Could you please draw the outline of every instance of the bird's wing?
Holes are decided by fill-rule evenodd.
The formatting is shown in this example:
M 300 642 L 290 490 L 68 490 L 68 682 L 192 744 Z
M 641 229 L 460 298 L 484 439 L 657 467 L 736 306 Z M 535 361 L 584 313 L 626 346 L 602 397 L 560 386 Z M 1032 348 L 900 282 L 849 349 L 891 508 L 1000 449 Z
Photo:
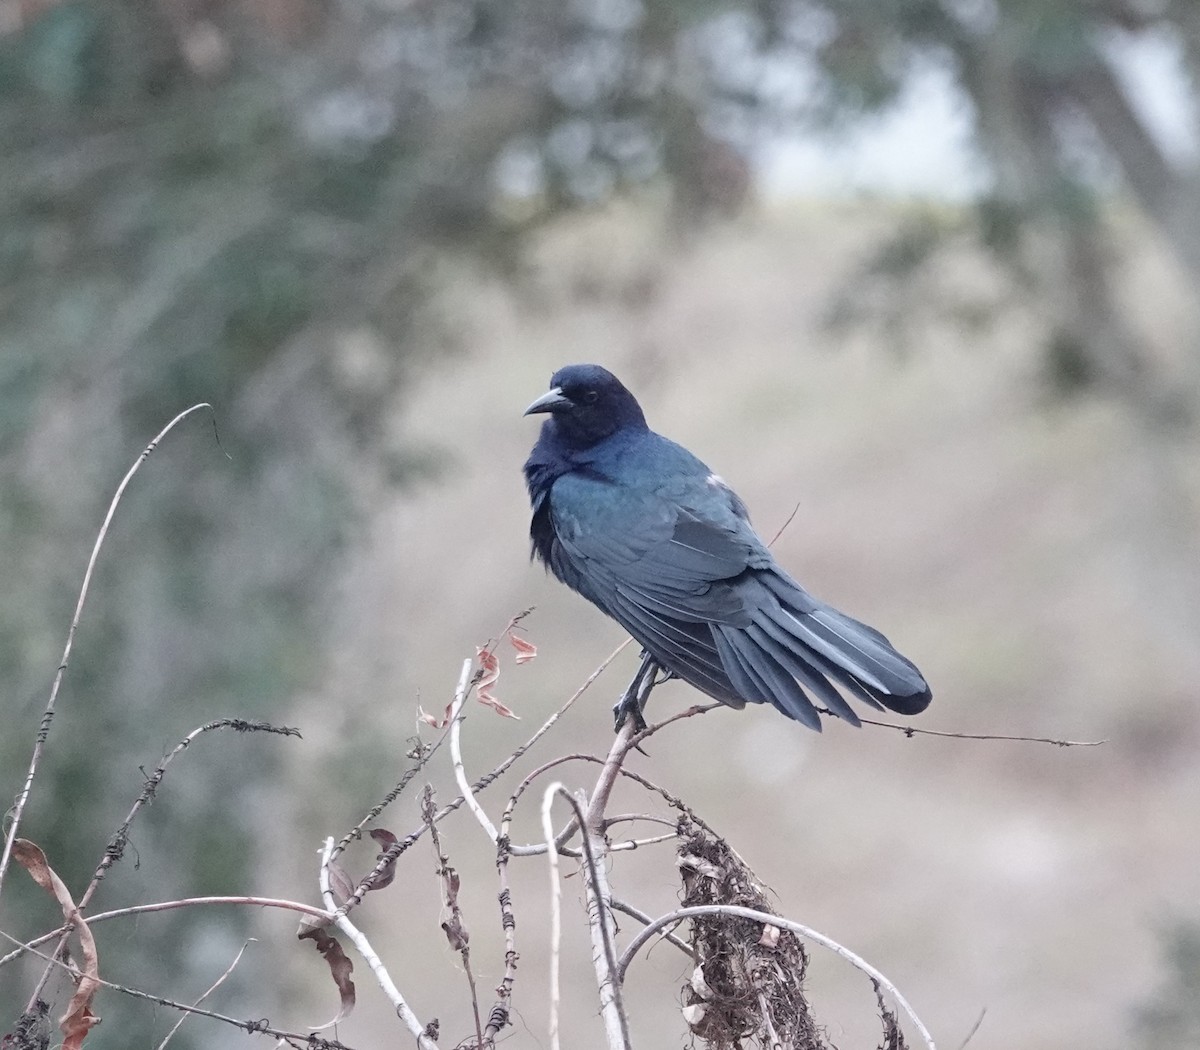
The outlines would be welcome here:
M 684 499 L 679 491 L 659 492 L 571 474 L 556 481 L 552 499 L 553 530 L 564 553 L 599 593 L 594 599 L 607 606 L 617 595 L 657 612 L 691 623 L 724 623 L 741 626 L 749 623 L 749 613 L 736 590 L 728 584 L 762 561 L 763 546 L 744 520 L 733 513 L 725 499 Z
M 758 541 L 742 517 L 732 511 L 724 496 L 709 509 L 690 505 L 702 501 L 682 499 L 677 483 L 667 491 L 628 485 L 594 474 L 573 474 L 556 480 L 551 501 L 555 542 L 551 565 L 558 576 L 617 620 L 662 664 L 708 694 L 739 708 L 750 698 L 731 681 L 711 626 L 716 624 L 745 625 L 752 619 L 741 592 L 732 585 L 755 560 Z

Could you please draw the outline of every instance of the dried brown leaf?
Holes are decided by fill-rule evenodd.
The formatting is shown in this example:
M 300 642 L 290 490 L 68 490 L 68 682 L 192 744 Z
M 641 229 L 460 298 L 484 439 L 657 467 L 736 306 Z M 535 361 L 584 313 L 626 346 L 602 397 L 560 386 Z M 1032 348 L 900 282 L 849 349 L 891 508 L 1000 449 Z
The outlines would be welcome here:
M 515 659 L 516 664 L 520 665 L 528 662 L 536 658 L 537 654 L 537 647 L 525 639 L 514 633 L 510 633 L 509 637 L 512 645 L 517 652 Z
M 339 942 L 323 928 L 318 927 L 300 932 L 299 939 L 312 939 L 318 951 L 326 960 L 329 966 L 331 975 L 340 995 L 340 1008 L 338 1014 L 330 1021 L 322 1025 L 313 1026 L 314 1031 L 331 1027 L 341 1022 L 352 1012 L 356 1002 L 355 987 L 350 975 L 353 970 L 353 963 L 345 954 Z
M 100 986 L 98 974 L 98 957 L 92 933 L 64 883 L 49 865 L 44 852 L 30 840 L 18 839 L 13 843 L 12 857 L 24 867 L 37 884 L 54 897 L 61 909 L 65 920 L 74 925 L 79 938 L 83 967 L 76 981 L 76 989 L 58 1026 L 64 1037 L 63 1050 L 80 1050 L 88 1033 L 101 1019 L 91 1012 L 92 1001 Z
M 499 661 L 494 653 L 483 647 L 477 647 L 477 655 L 481 666 L 481 670 L 477 683 L 477 698 L 479 702 L 491 708 L 502 716 L 516 719 L 520 717 L 495 697 L 491 691 L 499 676 Z
M 435 729 L 439 729 L 443 728 L 449 724 L 453 707 L 453 702 L 447 705 L 441 718 L 424 711 L 425 710 L 418 704 L 417 720 Z
M 369 831 L 370 836 L 383 847 L 381 851 L 376 858 L 377 863 L 383 858 L 389 848 L 398 841 L 397 837 L 387 829 L 381 828 L 376 828 Z M 380 890 L 390 885 L 394 879 L 396 867 L 395 862 L 395 857 L 386 866 L 379 877 L 372 886 L 371 890 Z
M 469 940 L 469 935 L 456 916 L 449 920 L 442 922 L 441 926 L 447 937 L 449 944 L 454 950 L 461 951 L 467 947 Z

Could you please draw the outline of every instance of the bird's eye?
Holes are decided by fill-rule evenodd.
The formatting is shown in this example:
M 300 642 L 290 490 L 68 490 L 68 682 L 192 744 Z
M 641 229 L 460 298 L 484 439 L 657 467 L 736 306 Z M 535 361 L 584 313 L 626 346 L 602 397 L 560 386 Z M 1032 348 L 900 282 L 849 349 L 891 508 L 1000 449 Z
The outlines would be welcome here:
M 593 390 L 588 390 L 583 396 L 582 400 L 584 404 L 592 405 L 598 401 L 599 396 L 597 391 Z

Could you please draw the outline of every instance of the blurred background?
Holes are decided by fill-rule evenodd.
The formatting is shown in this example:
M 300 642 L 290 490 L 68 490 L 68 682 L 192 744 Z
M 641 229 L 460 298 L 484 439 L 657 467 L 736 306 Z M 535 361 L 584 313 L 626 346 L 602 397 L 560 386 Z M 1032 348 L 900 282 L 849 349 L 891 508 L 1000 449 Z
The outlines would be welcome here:
M 17 793 L 95 533 L 117 482 L 146 441 L 178 411 L 201 399 L 216 405 L 221 448 L 202 419 L 173 434 L 134 481 L 105 547 L 23 831 L 78 893 L 160 756 L 197 724 L 230 715 L 300 726 L 304 739 L 209 735 L 175 764 L 93 909 L 202 893 L 316 897 L 316 848 L 357 820 L 408 766 L 417 705 L 440 710 L 463 660 L 523 608 L 539 660 L 504 672 L 496 691 L 522 721 L 472 709 L 466 728 L 467 768 L 482 773 L 524 739 L 622 639 L 618 628 L 528 564 L 521 465 L 537 426 L 519 415 L 564 362 L 599 360 L 636 390 L 654 426 L 692 448 L 740 491 L 767 537 L 800 508 L 775 550 L 812 591 L 888 632 L 935 686 L 925 728 L 1107 741 L 1098 749 L 928 738 L 836 724 L 817 737 L 765 710 L 718 711 L 664 733 L 635 766 L 689 801 L 773 888 L 780 910 L 849 946 L 896 980 L 944 1045 L 991 1050 L 1200 1047 L 1200 310 L 1200 7 L 1191 0 L 438 0 L 0 0 L 0 663 L 5 671 L 0 794 Z M 336 1010 L 325 966 L 281 915 L 190 910 L 98 927 L 102 977 L 189 1001 L 210 985 L 250 934 L 259 938 L 210 1006 L 301 1030 Z M 444 1047 L 469 1035 L 460 962 L 444 943 L 432 854 L 421 842 L 392 890 L 372 896 L 358 915 L 419 1015 L 441 1017 Z M 522 960 L 509 1046 L 545 1047 L 545 870 L 530 860 L 513 873 Z M 491 848 L 468 820 L 447 824 L 444 846 L 459 868 L 481 989 L 503 974 Z M 878 1044 L 873 997 L 862 976 L 814 948 L 810 994 L 830 1041 L 845 1050 Z M 686 1046 L 678 993 L 691 968 L 659 946 L 631 990 L 638 1046 Z M 611 706 L 637 661 L 628 650 L 532 759 L 608 748 Z M 576 884 L 567 880 L 566 1038 L 574 1048 L 602 1046 Z M 103 992 L 89 1048 L 154 1046 L 176 1019 L 169 1011 Z M 679 896 L 669 845 L 613 860 L 616 890 L 656 915 Z M 337 1036 L 358 1048 L 407 1041 L 361 963 L 358 1009 Z M 52 904 L 17 870 L 5 882 L 0 929 L 23 938 L 56 924 Z M 0 978 L 0 1031 L 10 1031 L 39 969 L 21 962 Z M 253 1037 L 192 1019 L 172 1045 L 242 1047 Z M 418 825 L 414 791 L 380 819 L 399 835 Z M 698 699 L 676 683 L 653 698 L 663 714 Z M 443 755 L 429 773 L 445 802 L 454 794 Z M 365 844 L 347 862 L 360 875 L 375 855 Z M 495 817 L 511 787 L 484 797 Z M 518 834 L 539 837 L 532 806 Z M 53 983 L 55 1017 L 70 990 Z

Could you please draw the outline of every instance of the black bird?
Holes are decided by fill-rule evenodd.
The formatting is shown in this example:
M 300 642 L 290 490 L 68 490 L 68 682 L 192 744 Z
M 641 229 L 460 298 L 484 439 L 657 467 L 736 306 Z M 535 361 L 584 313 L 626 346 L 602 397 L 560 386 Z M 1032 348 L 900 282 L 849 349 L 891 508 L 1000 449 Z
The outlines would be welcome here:
M 920 671 L 880 633 L 811 596 L 782 568 L 750 525 L 745 504 L 718 476 L 686 449 L 650 430 L 638 401 L 614 375 L 596 364 L 563 367 L 551 377 L 551 389 L 532 403 L 524 414 L 549 414 L 523 471 L 532 503 L 531 548 L 555 576 L 621 624 L 644 648 L 643 666 L 630 690 L 634 695 L 648 667 L 652 683 L 655 664 L 721 702 L 739 709 L 747 702 L 770 703 L 787 716 L 819 731 L 822 726 L 815 703 L 856 726 L 862 723 L 834 684 L 869 706 L 911 716 L 927 708 L 932 694 Z M 618 726 L 629 713 L 641 722 L 636 699 L 629 692 L 617 710 Z

